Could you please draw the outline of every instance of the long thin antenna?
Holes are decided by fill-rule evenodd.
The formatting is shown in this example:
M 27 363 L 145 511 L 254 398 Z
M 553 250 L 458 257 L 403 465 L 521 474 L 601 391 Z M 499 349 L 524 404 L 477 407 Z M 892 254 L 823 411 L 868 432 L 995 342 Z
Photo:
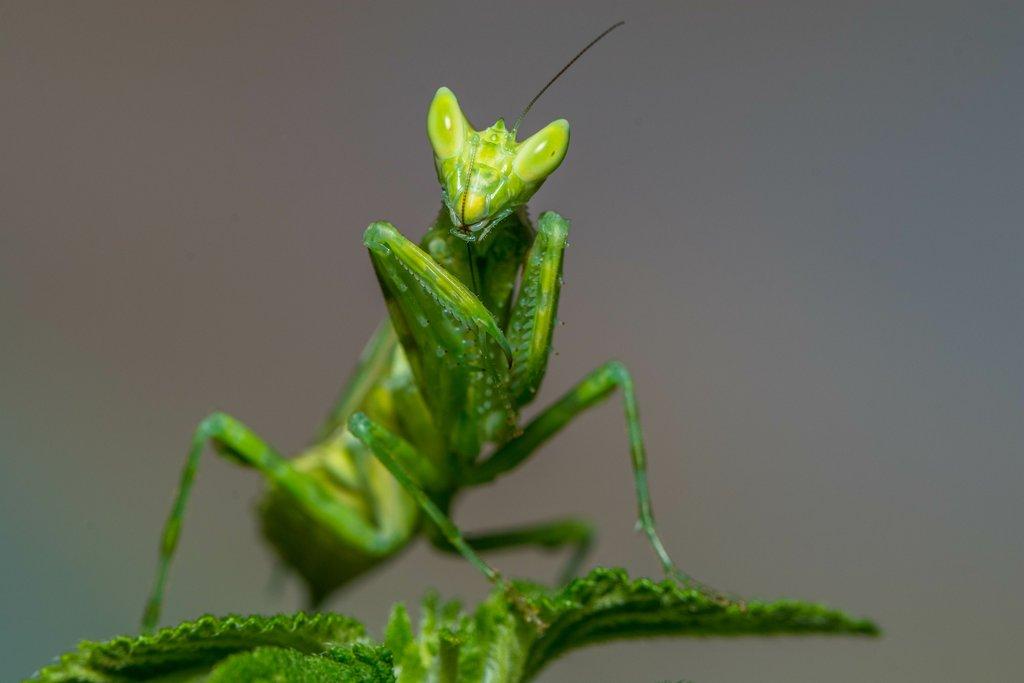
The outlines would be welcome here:
M 605 30 L 584 47 L 546 84 L 528 104 L 516 120 L 511 132 L 514 139 L 518 129 L 523 119 L 533 106 L 550 86 L 560 77 L 587 51 L 603 38 L 618 27 L 624 25 L 625 21 L 619 21 Z

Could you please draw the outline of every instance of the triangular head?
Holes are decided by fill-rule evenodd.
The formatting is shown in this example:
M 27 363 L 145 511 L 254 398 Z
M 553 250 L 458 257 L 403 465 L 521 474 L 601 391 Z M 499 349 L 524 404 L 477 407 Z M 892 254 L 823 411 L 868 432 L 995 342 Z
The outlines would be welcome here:
M 569 123 L 564 119 L 555 120 L 522 142 L 516 141 L 516 131 L 507 129 L 503 119 L 499 119 L 491 126 L 481 131 L 475 129 L 464 114 L 453 92 L 442 86 L 436 93 L 428 111 L 427 132 L 433 150 L 438 179 L 441 185 L 443 202 L 449 213 L 452 224 L 470 241 L 527 202 L 552 172 L 560 165 L 566 154 L 569 142 Z

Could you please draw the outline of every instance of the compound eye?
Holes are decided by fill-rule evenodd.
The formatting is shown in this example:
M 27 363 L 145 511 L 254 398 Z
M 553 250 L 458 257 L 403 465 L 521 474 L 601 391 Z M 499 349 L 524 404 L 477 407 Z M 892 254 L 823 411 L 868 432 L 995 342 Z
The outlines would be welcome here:
M 441 87 L 436 93 L 430 106 L 427 119 L 427 133 L 435 155 L 440 160 L 448 159 L 458 154 L 464 143 L 469 124 L 460 108 L 457 100 L 452 91 L 445 87 Z
M 564 118 L 551 123 L 520 144 L 519 150 L 513 162 L 513 171 L 526 182 L 534 182 L 543 179 L 555 170 L 563 160 L 567 151 L 569 140 L 569 124 Z

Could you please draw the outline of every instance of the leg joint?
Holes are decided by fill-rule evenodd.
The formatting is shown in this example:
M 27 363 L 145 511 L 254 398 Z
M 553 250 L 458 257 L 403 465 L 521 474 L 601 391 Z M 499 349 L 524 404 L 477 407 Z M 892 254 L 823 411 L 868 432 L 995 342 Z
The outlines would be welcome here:
M 389 243 L 394 237 L 398 231 L 392 224 L 385 221 L 375 221 L 368 226 L 363 235 L 363 241 L 365 246 L 374 251 L 381 251 L 389 248 Z
M 205 437 L 209 437 L 223 431 L 226 425 L 231 419 L 227 414 L 219 411 L 215 411 L 204 418 L 200 423 L 196 431 Z
M 611 360 L 602 367 L 605 373 L 613 379 L 616 384 L 624 389 L 633 385 L 632 377 L 628 369 L 625 364 L 618 360 Z
M 538 231 L 545 236 L 549 244 L 556 244 L 564 246 L 567 240 L 569 228 L 569 221 L 553 211 L 548 211 L 540 215 L 538 222 Z

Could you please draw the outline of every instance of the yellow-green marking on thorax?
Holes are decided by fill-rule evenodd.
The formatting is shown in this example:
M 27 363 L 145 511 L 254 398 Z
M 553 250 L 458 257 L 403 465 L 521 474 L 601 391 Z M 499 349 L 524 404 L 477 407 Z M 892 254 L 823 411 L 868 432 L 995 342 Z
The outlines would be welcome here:
M 443 192 L 443 200 L 460 235 L 472 241 L 477 234 L 496 223 L 529 200 L 546 178 L 560 165 L 566 153 L 569 140 L 569 123 L 564 119 L 558 119 L 522 142 L 516 142 L 515 131 L 507 130 L 503 118 L 483 131 L 475 130 L 464 115 L 454 94 L 447 87 L 441 87 L 434 96 L 427 116 L 427 132 L 433 149 L 436 169 Z

